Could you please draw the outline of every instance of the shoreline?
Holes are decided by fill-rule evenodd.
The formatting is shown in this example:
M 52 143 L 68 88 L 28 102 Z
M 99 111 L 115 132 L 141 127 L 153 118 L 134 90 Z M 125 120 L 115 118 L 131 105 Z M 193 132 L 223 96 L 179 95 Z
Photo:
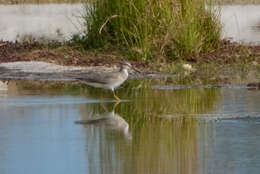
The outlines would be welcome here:
M 59 81 L 74 81 L 67 76 L 80 76 L 85 75 L 91 71 L 115 71 L 119 62 L 126 59 L 128 57 L 114 48 L 106 50 L 95 50 L 83 51 L 72 45 L 65 45 L 61 44 L 55 45 L 44 45 L 36 42 L 32 43 L 4 42 L 0 42 L 0 79 L 38 80 Z M 155 59 L 149 62 L 141 61 L 129 61 L 134 67 L 140 70 L 143 74 L 137 74 L 130 72 L 130 78 L 168 78 L 171 84 L 205 85 L 206 84 L 238 84 L 259 83 L 260 75 L 260 46 L 256 46 L 244 45 L 227 41 L 222 41 L 221 46 L 215 50 L 209 53 L 198 55 L 194 58 L 190 57 L 185 61 L 176 60 L 172 61 L 168 61 L 163 59 Z

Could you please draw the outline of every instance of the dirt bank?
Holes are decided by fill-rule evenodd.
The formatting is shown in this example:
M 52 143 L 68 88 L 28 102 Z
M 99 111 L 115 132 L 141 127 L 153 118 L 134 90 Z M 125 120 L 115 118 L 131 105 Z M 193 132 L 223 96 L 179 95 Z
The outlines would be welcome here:
M 69 46 L 58 43 L 53 43 L 48 45 L 44 45 L 39 43 L 26 43 L 0 42 L 0 78 L 9 78 L 37 80 L 51 80 L 68 80 L 67 74 L 78 73 L 86 73 L 90 71 L 112 71 L 116 69 L 119 61 L 124 60 L 127 55 L 124 55 L 119 51 L 114 48 L 110 48 L 106 50 L 102 50 L 82 51 L 74 45 Z M 185 62 L 177 60 L 166 60 L 162 58 L 155 58 L 151 62 L 139 61 L 130 61 L 132 65 L 142 71 L 142 74 L 132 74 L 132 77 L 169 77 L 169 75 L 158 75 L 161 74 L 171 74 L 173 78 L 171 81 L 176 84 L 185 83 L 193 84 L 232 83 L 245 83 L 258 82 L 260 78 L 260 46 L 255 46 L 243 45 L 224 40 L 219 45 L 215 50 L 206 54 L 199 54 L 192 57 L 188 57 Z M 22 62 L 18 63 L 10 64 L 10 62 Z

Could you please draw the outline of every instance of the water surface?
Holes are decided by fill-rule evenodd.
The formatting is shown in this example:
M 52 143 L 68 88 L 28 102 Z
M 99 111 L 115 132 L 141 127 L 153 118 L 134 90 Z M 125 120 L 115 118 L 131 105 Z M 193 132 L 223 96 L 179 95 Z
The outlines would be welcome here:
M 45 40 L 55 40 L 62 41 L 70 39 L 72 35 L 77 33 L 81 33 L 83 29 L 82 26 L 82 14 L 83 8 L 81 4 L 21 4 L 17 5 L 0 5 L 0 40 L 9 41 L 22 40 L 20 41 L 35 39 L 40 41 Z
M 3 90 L 0 94 L 0 174 L 8 174 L 25 173 L 29 174 L 40 173 L 59 174 L 75 173 L 79 174 L 124 173 L 148 174 L 157 173 L 193 173 L 197 174 L 248 173 L 253 174 L 258 172 L 260 168 L 260 152 L 258 146 L 260 142 L 260 123 L 258 119 L 235 119 L 219 120 L 198 118 L 197 116 L 205 114 L 216 115 L 223 114 L 227 116 L 234 114 L 249 115 L 254 112 L 260 117 L 260 91 L 255 90 L 251 91 L 243 88 L 230 89 L 226 88 L 220 89 L 201 89 L 161 90 L 152 88 L 153 85 L 158 85 L 157 81 L 134 81 L 129 81 L 116 91 L 118 96 L 125 100 L 116 106 L 110 91 L 76 86 L 52 90 L 35 88 L 17 82 L 9 82 L 7 90 Z M 75 124 L 75 121 L 80 121 L 86 124 Z
M 230 38 L 235 41 L 241 41 L 246 43 L 259 44 L 260 44 L 260 5 L 253 4 L 255 5 L 225 5 L 221 7 L 221 20 L 223 24 L 223 37 L 226 38 Z

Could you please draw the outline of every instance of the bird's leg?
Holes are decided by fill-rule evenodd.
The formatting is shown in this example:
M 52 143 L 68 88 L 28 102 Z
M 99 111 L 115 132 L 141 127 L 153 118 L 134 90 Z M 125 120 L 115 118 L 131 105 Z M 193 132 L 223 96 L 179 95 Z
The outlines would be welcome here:
M 118 101 L 120 101 L 120 98 L 116 96 L 114 90 L 113 91 L 113 97 Z
M 113 111 L 114 111 L 120 102 L 121 101 L 117 101 L 114 105 L 113 107 Z

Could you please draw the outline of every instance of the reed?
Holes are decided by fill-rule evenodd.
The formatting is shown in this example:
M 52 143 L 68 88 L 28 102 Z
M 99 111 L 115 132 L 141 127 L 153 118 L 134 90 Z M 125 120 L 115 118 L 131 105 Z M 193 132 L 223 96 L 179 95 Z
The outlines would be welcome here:
M 127 0 L 90 0 L 85 6 L 85 12 L 84 16 L 86 27 L 86 32 L 81 36 L 74 37 L 73 40 L 81 44 L 86 48 L 103 48 L 112 45 L 116 45 L 134 57 L 140 59 L 146 60 L 154 57 L 163 56 L 170 59 L 183 58 L 212 49 L 217 46 L 220 36 L 221 27 L 219 23 L 218 16 L 216 8 L 213 8 L 213 3 L 202 0 L 193 1 L 189 0 Z

